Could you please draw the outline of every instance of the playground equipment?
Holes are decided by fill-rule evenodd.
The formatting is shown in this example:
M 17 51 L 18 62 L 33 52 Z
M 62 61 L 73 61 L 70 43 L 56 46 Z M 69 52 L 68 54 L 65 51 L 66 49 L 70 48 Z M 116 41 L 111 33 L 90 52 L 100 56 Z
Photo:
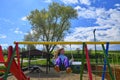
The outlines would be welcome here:
M 120 42 L 14 42 L 16 45 L 18 47 L 18 44 L 39 44 L 46 45 L 50 44 L 48 45 L 52 44 L 56 44 L 54 45 L 59 44 L 74 44 L 78 45 L 83 44 L 83 49 L 82 60 L 82 64 L 80 74 L 80 80 L 82 80 L 84 66 L 85 60 L 84 56 L 86 56 L 86 61 L 88 72 L 89 80 L 93 80 L 91 67 L 89 55 L 88 50 L 88 46 L 86 45 L 92 44 L 93 45 L 97 45 L 98 44 L 102 45 L 102 46 L 104 53 L 105 58 L 104 59 L 104 67 L 102 73 L 103 71 L 102 80 L 104 80 L 105 79 L 106 65 L 108 66 L 110 78 L 111 80 L 115 80 L 115 78 L 113 74 L 112 75 L 112 71 L 108 60 L 108 55 L 107 57 L 108 53 L 109 44 L 120 44 Z M 106 49 L 105 49 L 104 45 L 107 44 Z M 18 49 L 17 47 L 16 49 L 18 52 Z M 19 57 L 18 58 L 19 60 Z
M 0 80 L 7 80 L 8 74 L 10 71 L 17 79 L 18 80 L 30 80 L 30 78 L 25 76 L 25 75 L 21 69 L 20 67 L 20 63 L 18 62 L 17 63 L 15 59 L 14 60 L 15 50 L 14 52 L 12 46 L 9 46 L 8 51 L 8 58 L 5 62 L 2 52 L 2 48 L 0 45 L 0 63 L 4 64 L 6 68 L 6 70 L 1 70 L 6 73 L 4 75 L 1 79 L 0 77 Z M 19 57 L 20 58 L 18 53 L 17 58 L 18 61 L 19 61 Z M 16 47 L 17 51 L 18 49 L 17 48 L 19 47 Z M 20 53 L 18 51 L 15 52 Z

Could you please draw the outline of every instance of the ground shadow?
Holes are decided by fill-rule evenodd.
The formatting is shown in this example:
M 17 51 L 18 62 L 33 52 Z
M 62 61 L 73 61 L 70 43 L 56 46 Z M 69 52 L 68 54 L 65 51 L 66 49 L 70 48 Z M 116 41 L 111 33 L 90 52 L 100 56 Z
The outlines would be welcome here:
M 26 75 L 31 77 L 32 78 L 59 78 L 61 74 L 65 73 L 63 72 L 59 72 L 61 73 L 56 72 L 53 68 L 50 68 L 50 70 L 47 75 L 45 68 L 46 69 L 45 67 L 40 67 L 39 66 L 40 70 L 39 69 L 33 70 L 28 70 L 26 71 Z

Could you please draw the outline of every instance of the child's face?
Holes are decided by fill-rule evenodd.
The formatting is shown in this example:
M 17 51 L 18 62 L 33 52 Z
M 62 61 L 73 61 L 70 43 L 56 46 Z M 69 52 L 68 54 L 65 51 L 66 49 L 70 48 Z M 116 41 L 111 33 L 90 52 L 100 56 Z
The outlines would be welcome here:
M 64 54 L 64 49 L 63 49 L 59 52 L 62 53 Z

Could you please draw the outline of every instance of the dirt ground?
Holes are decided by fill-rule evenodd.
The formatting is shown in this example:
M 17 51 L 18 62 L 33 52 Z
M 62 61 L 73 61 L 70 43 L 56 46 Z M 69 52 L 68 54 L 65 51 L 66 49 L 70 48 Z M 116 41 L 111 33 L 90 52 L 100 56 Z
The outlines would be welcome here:
M 41 70 L 38 70 L 38 73 L 37 70 L 32 70 L 34 71 L 28 70 L 24 72 L 26 76 L 30 77 L 30 80 L 80 80 L 80 74 L 78 74 L 72 73 L 68 74 L 64 71 L 58 72 L 60 73 L 56 72 L 52 67 L 50 70 L 48 74 L 46 74 L 46 72 L 45 68 L 41 68 Z M 116 76 L 116 78 L 115 76 L 116 80 L 119 80 L 120 78 L 120 66 L 118 67 L 117 65 L 115 69 L 112 68 L 112 72 L 116 72 L 114 73 Z M 93 80 L 101 80 L 101 77 L 102 73 L 98 73 L 97 75 L 92 74 L 92 76 Z M 84 72 L 83 76 L 83 80 L 89 80 L 89 77 L 87 72 Z M 9 76 L 7 80 L 18 80 L 13 76 Z M 106 79 L 104 80 L 110 80 L 110 78 L 109 73 L 106 73 Z M 104 66 L 98 66 L 97 69 L 98 71 L 102 71 L 103 67 Z M 92 68 L 94 68 L 93 65 Z
M 115 79 L 116 80 L 120 80 L 120 65 L 116 65 L 116 66 L 111 65 L 112 69 L 111 67 L 112 71 L 112 73 Z M 106 71 L 107 71 L 105 76 L 107 80 L 111 80 L 108 67 L 107 67 Z M 103 66 L 97 66 L 97 71 L 102 71 L 103 70 Z M 102 73 L 99 73 L 96 75 L 101 76 L 102 76 Z
M 26 76 L 30 77 L 30 80 L 80 80 L 80 74 L 78 74 L 72 73 L 68 74 L 64 71 L 58 72 L 60 73 L 56 72 L 52 67 L 50 70 L 48 74 L 46 74 L 46 68 L 42 68 L 41 66 L 40 71 L 39 69 L 37 73 L 37 70 L 32 70 L 34 71 L 28 70 L 24 72 Z M 115 76 L 116 80 L 119 80 L 120 78 L 120 66 L 115 66 L 115 67 L 114 69 L 112 65 L 112 71 L 114 75 L 117 75 Z M 93 80 L 101 80 L 102 73 L 99 73 L 95 75 L 93 73 L 92 76 Z M 83 78 L 83 80 L 89 80 L 89 78 L 88 73 L 84 71 Z M 103 70 L 103 66 L 98 66 L 97 69 L 97 71 L 102 71 Z M 9 80 L 18 80 L 13 76 L 9 76 L 8 79 Z M 104 80 L 110 80 L 110 76 L 109 73 L 106 73 L 106 79 Z M 93 70 L 94 69 L 96 68 L 94 66 L 90 66 L 92 67 L 92 72 Z M 108 69 L 107 70 L 108 72 Z
M 49 73 L 47 75 L 43 69 L 43 72 L 31 71 L 33 72 L 25 71 L 25 75 L 30 77 L 30 80 L 80 80 L 80 74 L 78 74 L 72 73 L 68 74 L 64 71 L 58 72 L 60 73 L 56 72 L 55 71 L 53 68 L 51 68 Z M 86 73 L 87 74 L 83 74 L 83 80 L 89 80 L 88 74 Z M 101 77 L 93 75 L 93 80 L 101 80 Z M 18 80 L 13 76 L 9 76 L 8 79 L 9 80 Z

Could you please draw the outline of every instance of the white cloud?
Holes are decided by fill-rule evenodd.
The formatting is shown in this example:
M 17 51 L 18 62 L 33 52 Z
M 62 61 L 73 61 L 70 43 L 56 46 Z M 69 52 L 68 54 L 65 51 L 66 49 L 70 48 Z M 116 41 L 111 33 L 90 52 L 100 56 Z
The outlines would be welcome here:
M 74 8 L 78 11 L 78 17 L 89 18 L 96 18 L 96 15 L 94 7 L 87 8 L 89 9 L 82 7 L 78 6 Z
M 8 23 L 12 25 L 16 24 L 9 19 L 4 18 L 0 18 L 0 21 L 3 22 Z
M 98 8 L 92 7 L 86 8 L 79 6 L 75 7 L 75 8 L 78 12 L 78 17 L 81 18 L 81 17 L 84 18 L 89 19 L 87 18 L 92 19 L 96 19 L 96 23 L 99 25 L 103 25 L 101 26 L 108 25 L 112 26 L 115 25 L 120 25 L 120 19 L 119 21 L 120 17 L 120 11 L 116 9 L 113 9 L 105 10 L 105 8 Z
M 8 36 L 2 34 L 0 34 L 0 39 L 4 39 Z
M 87 8 L 79 6 L 77 6 L 74 8 L 78 11 L 78 15 L 80 19 L 81 17 L 87 19 L 96 19 L 96 22 L 95 23 L 99 25 L 97 26 L 85 27 L 85 28 L 81 26 L 82 27 L 79 27 L 75 28 L 73 33 L 71 35 L 67 36 L 65 40 L 80 41 L 89 41 L 93 40 L 93 29 L 97 29 L 96 34 L 97 40 L 100 41 L 120 41 L 120 19 L 119 21 L 120 17 L 120 11 L 116 9 L 111 9 L 107 10 L 104 8 L 99 8 L 91 7 Z
M 116 9 L 111 9 L 107 10 L 104 8 L 99 8 L 91 7 L 87 8 L 79 6 L 75 7 L 75 8 L 78 12 L 79 18 L 91 19 L 95 19 L 96 20 L 95 23 L 99 25 L 98 26 L 84 27 L 80 26 L 73 29 L 74 31 L 69 35 L 65 38 L 65 41 L 92 41 L 94 40 L 93 31 L 94 29 L 98 29 L 96 31 L 96 37 L 97 41 L 120 41 L 120 11 Z M 111 47 L 113 47 L 112 45 Z
M 94 41 L 94 37 L 93 30 L 96 29 L 95 36 L 96 34 L 96 40 L 99 41 L 109 41 L 107 42 L 112 41 L 120 41 L 120 35 L 119 37 L 120 33 L 120 28 L 113 26 L 115 27 L 111 27 L 108 25 L 104 26 L 105 27 L 101 26 L 92 27 L 94 26 L 88 27 L 77 27 L 72 30 L 74 30 L 70 35 L 66 36 L 65 41 L 79 41 L 83 42 L 88 41 Z M 91 45 L 88 47 L 94 49 L 94 46 Z M 74 48 L 77 48 L 79 46 L 75 45 Z M 100 45 L 99 47 L 98 45 L 99 48 L 96 49 L 101 49 Z M 114 48 L 116 47 L 112 48 L 111 49 L 116 49 Z M 118 47 L 115 45 L 114 45 L 114 46 Z M 112 45 L 110 46 L 112 47 Z
M 51 0 L 45 0 L 46 3 L 51 3 L 53 1 Z
M 106 26 L 100 26 L 92 27 L 94 26 L 88 27 L 77 27 L 73 29 L 74 31 L 69 35 L 65 38 L 65 41 L 93 41 L 94 40 L 93 31 L 95 28 L 96 30 L 96 35 L 97 41 L 120 41 L 120 35 L 119 37 L 120 33 L 120 27 L 116 26 L 104 25 Z
M 119 9 L 120 11 L 120 4 L 116 4 L 114 5 L 118 11 Z
M 116 4 L 113 6 L 120 7 L 120 4 Z
M 19 34 L 23 34 L 22 30 L 21 32 L 19 28 L 16 28 L 14 32 L 14 33 Z
M 74 4 L 78 3 L 78 0 L 61 0 L 63 3 L 68 4 Z
M 81 4 L 90 5 L 91 5 L 91 4 L 90 0 L 79 0 Z
M 87 9 L 80 6 L 77 6 L 73 9 L 76 9 L 78 11 L 85 11 Z
M 2 47 L 8 47 L 10 45 L 6 44 L 1 44 Z
M 80 4 L 89 5 L 91 5 L 91 1 L 89 0 L 61 0 L 63 3 L 68 4 L 76 4 L 80 2 Z
M 93 36 L 93 31 L 94 27 L 77 27 L 75 28 L 74 28 L 72 33 L 64 39 L 66 40 L 64 41 L 91 41 L 93 38 L 92 34 Z
M 25 16 L 20 19 L 23 21 L 27 21 L 27 16 Z
M 105 8 L 95 8 L 95 10 L 94 11 L 96 15 L 94 15 L 96 19 L 97 18 L 101 18 L 106 19 L 109 15 L 107 11 L 106 12 Z
M 120 19 L 119 21 L 120 17 L 120 11 L 119 11 L 116 9 L 111 9 L 107 11 L 103 11 L 105 12 L 100 16 L 102 16 L 103 14 L 104 18 L 103 17 L 99 17 L 99 16 L 95 19 L 97 20 L 96 23 L 102 26 L 108 25 L 114 27 L 115 26 L 120 27 Z
M 87 8 L 79 6 L 77 6 L 73 9 L 76 9 L 78 12 L 78 17 L 88 18 L 92 18 L 95 19 L 99 17 L 101 18 L 105 18 L 109 15 L 108 14 L 105 10 L 104 8 L 99 8 L 91 7 Z

